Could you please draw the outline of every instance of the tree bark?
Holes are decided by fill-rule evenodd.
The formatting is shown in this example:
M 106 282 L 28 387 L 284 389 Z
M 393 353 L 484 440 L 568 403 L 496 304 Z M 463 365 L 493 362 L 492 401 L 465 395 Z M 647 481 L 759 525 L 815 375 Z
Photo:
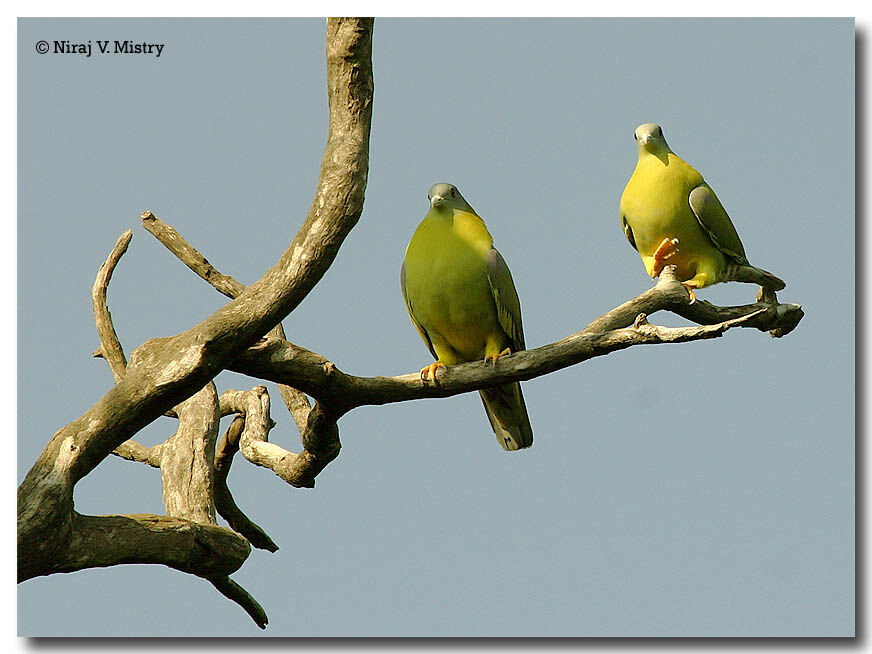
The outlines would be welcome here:
M 238 297 L 189 330 L 172 337 L 149 340 L 133 352 L 125 368 L 120 348 L 104 347 L 114 339 L 98 316 L 108 316 L 104 291 L 114 263 L 95 282 L 94 304 L 103 346 L 98 353 L 110 362 L 118 383 L 79 418 L 54 434 L 18 489 L 18 580 L 51 573 L 125 562 L 160 563 L 210 579 L 220 591 L 240 602 L 243 591 L 222 577 L 237 569 L 248 553 L 249 543 L 231 530 L 215 526 L 211 506 L 200 497 L 184 497 L 183 482 L 167 496 L 171 510 L 188 514 L 189 518 L 148 516 L 81 516 L 73 510 L 73 485 L 149 422 L 200 392 L 203 406 L 189 418 L 181 407 L 179 440 L 188 420 L 196 423 L 193 430 L 210 436 L 189 447 L 175 448 L 172 438 L 158 450 L 141 451 L 129 443 L 125 450 L 130 457 L 143 456 L 165 468 L 181 449 L 195 452 L 198 462 L 209 461 L 210 470 L 199 464 L 188 481 L 189 485 L 211 489 L 211 470 L 216 400 L 209 381 L 240 353 L 256 342 L 302 301 L 333 262 L 341 244 L 361 215 L 367 178 L 373 87 L 371 57 L 372 19 L 330 19 L 327 24 L 327 71 L 330 114 L 329 131 L 317 191 L 308 217 L 278 262 Z M 126 235 L 119 242 L 116 263 L 130 239 Z M 259 607 L 245 606 L 254 617 Z

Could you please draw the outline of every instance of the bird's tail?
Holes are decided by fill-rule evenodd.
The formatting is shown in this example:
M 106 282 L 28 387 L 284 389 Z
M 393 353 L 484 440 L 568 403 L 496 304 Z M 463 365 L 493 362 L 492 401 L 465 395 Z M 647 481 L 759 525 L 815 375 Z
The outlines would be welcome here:
M 727 267 L 726 273 L 724 281 L 736 281 L 756 284 L 775 291 L 780 291 L 786 286 L 785 282 L 773 274 L 763 269 L 747 264 L 734 264 Z
M 519 382 L 481 390 L 480 394 L 489 420 L 498 441 L 505 450 L 513 451 L 529 447 L 533 444 L 533 434 Z

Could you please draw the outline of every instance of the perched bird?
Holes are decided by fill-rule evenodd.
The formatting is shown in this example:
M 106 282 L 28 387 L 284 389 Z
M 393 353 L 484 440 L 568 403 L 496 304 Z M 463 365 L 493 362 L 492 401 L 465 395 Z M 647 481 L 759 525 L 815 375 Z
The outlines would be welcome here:
M 436 368 L 476 360 L 496 363 L 499 357 L 525 348 L 519 299 L 509 270 L 502 256 L 493 246 L 493 239 L 482 220 L 452 184 L 438 182 L 429 191 L 430 209 L 416 230 L 407 248 L 401 272 L 401 288 L 410 319 L 437 361 L 421 370 L 422 379 L 436 381 Z M 480 391 L 488 418 L 499 443 L 506 450 L 516 450 L 532 446 L 533 434 L 520 386 L 517 382 Z
M 647 122 L 636 129 L 634 135 L 638 145 L 638 159 L 636 167 L 623 192 L 620 203 L 620 217 L 624 232 L 631 245 L 639 252 L 648 274 L 653 278 L 667 265 L 677 265 L 677 278 L 685 284 L 693 300 L 693 290 L 724 281 L 737 281 L 755 283 L 775 291 L 783 289 L 786 283 L 768 271 L 749 265 L 743 246 L 731 221 L 714 192 L 695 169 L 674 154 L 668 145 L 659 126 Z

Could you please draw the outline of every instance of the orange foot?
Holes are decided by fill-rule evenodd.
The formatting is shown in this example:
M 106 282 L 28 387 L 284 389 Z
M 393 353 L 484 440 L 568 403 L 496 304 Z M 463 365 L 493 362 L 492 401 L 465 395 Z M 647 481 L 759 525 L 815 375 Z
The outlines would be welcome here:
M 679 252 L 678 245 L 680 241 L 676 238 L 671 238 L 666 237 L 661 243 L 653 254 L 654 262 L 652 269 L 652 278 L 659 276 L 664 266 L 668 264 L 668 259 Z
M 422 381 L 430 381 L 432 380 L 435 384 L 437 381 L 436 372 L 437 368 L 446 367 L 446 365 L 440 361 L 437 361 L 421 369 L 420 374 Z
M 696 297 L 693 290 L 693 286 L 686 283 L 683 283 L 683 285 L 689 294 L 690 300 L 689 304 L 693 304 L 696 300 Z
M 499 353 L 494 355 L 486 355 L 485 360 L 485 365 L 489 361 L 493 362 L 494 369 L 498 358 L 507 355 L 511 354 L 511 350 L 508 347 Z

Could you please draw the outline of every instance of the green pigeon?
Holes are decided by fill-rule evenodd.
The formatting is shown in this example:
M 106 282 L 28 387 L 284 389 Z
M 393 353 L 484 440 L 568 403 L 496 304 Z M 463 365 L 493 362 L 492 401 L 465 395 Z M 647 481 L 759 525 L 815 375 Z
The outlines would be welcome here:
M 525 349 L 520 303 L 509 269 L 500 253 L 493 246 L 493 240 L 484 223 L 453 184 L 437 183 L 431 187 L 428 195 L 430 209 L 414 233 L 407 249 L 401 271 L 401 288 L 410 319 L 436 361 L 421 370 L 422 379 L 436 381 L 436 368 L 478 360 L 495 364 L 500 356 Z M 498 442 L 508 452 L 532 446 L 533 434 L 519 382 L 481 390 L 480 394 L 489 420 Z
M 657 277 L 665 265 L 677 265 L 677 278 L 687 287 L 693 299 L 693 291 L 718 282 L 735 281 L 755 283 L 775 291 L 783 289 L 786 283 L 769 272 L 749 264 L 741 241 L 728 215 L 714 192 L 695 169 L 671 151 L 658 124 L 646 123 L 636 129 L 634 135 L 638 149 L 637 165 L 622 194 L 619 211 L 623 229 L 630 244 L 640 255 L 647 272 L 652 277 Z

